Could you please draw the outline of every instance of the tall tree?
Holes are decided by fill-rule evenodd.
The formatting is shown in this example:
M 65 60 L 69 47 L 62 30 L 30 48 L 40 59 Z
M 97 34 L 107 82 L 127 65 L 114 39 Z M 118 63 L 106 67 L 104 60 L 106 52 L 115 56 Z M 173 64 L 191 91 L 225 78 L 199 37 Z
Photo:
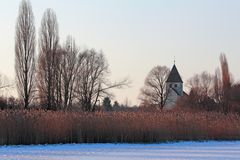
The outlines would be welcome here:
M 75 39 L 70 36 L 68 36 L 64 46 L 63 49 L 61 65 L 61 74 L 63 93 L 63 106 L 66 110 L 69 107 L 71 107 L 74 96 L 74 88 L 76 84 L 76 81 L 78 74 L 77 74 L 81 65 L 83 60 L 83 56 L 81 55 L 79 50 L 75 43 Z
M 223 99 L 222 103 L 223 111 L 224 113 L 228 113 L 229 111 L 230 92 L 232 84 L 231 81 L 231 77 L 228 65 L 228 62 L 225 54 L 222 53 L 220 56 L 220 60 L 222 75 L 222 94 Z
M 58 77 L 58 64 L 59 66 L 58 60 L 60 56 L 61 56 L 59 51 L 58 53 L 59 43 L 59 35 L 57 19 L 55 12 L 51 9 L 47 9 L 44 14 L 42 19 L 39 37 L 39 54 L 38 75 L 38 81 L 39 79 L 38 87 L 39 93 L 41 100 L 41 102 L 47 105 L 47 109 L 56 109 L 56 96 L 57 87 L 56 83 L 55 83 Z
M 148 75 L 145 80 L 145 84 L 141 91 L 139 99 L 141 100 L 143 104 L 149 104 L 155 106 L 156 106 L 161 109 L 165 106 L 167 98 L 168 93 L 166 87 L 167 89 L 166 83 L 170 70 L 165 66 L 157 66 L 153 68 Z
M 15 65 L 16 79 L 17 87 L 19 95 L 23 102 L 25 108 L 28 108 L 30 103 L 32 100 L 34 96 L 34 90 L 35 84 L 34 86 L 35 70 L 35 31 L 34 16 L 32 10 L 32 8 L 30 2 L 26 0 L 22 0 L 22 1 L 19 8 L 19 14 L 17 20 L 16 26 L 15 47 Z

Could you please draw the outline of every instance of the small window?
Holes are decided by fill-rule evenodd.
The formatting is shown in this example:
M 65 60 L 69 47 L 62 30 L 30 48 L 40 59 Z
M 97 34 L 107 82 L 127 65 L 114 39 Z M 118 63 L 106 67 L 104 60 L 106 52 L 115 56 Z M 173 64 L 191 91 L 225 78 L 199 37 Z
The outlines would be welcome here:
M 172 84 L 170 84 L 170 88 L 172 88 Z
M 177 84 L 175 84 L 174 87 L 177 88 Z

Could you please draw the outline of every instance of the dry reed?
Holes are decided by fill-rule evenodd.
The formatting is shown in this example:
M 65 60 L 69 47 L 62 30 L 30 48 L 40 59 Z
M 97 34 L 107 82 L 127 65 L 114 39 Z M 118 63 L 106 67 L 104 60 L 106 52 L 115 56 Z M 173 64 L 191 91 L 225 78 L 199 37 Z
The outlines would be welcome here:
M 231 114 L 225 115 L 221 113 L 211 112 L 200 112 L 196 113 L 188 112 L 110 112 L 98 112 L 94 113 L 80 112 L 47 111 L 39 110 L 0 110 L 0 145 L 19 144 L 44 144 L 67 143 L 156 143 L 166 141 L 193 140 L 233 140 L 240 139 L 240 117 L 236 114 Z

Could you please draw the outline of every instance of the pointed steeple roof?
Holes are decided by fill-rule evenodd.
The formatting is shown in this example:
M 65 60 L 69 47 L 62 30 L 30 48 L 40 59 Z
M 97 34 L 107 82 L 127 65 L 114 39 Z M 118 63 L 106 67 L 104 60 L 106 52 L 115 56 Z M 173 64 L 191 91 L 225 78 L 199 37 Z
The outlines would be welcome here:
M 178 82 L 183 83 L 183 82 L 179 73 L 177 69 L 175 64 L 174 64 L 168 78 L 166 82 Z

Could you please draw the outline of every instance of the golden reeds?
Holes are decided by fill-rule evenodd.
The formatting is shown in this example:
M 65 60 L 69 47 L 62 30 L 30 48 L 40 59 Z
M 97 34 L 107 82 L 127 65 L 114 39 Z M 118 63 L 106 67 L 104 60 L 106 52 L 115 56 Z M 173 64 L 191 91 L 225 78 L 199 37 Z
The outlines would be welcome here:
M 39 110 L 0 110 L 0 145 L 11 144 L 43 144 L 66 143 L 156 143 L 166 141 L 191 140 L 231 140 L 240 139 L 240 117 L 236 114 L 231 113 L 226 115 L 221 113 L 213 112 L 183 112 L 179 111 L 169 112 L 168 111 L 162 112 L 98 112 L 94 113 L 80 112 L 47 111 Z

